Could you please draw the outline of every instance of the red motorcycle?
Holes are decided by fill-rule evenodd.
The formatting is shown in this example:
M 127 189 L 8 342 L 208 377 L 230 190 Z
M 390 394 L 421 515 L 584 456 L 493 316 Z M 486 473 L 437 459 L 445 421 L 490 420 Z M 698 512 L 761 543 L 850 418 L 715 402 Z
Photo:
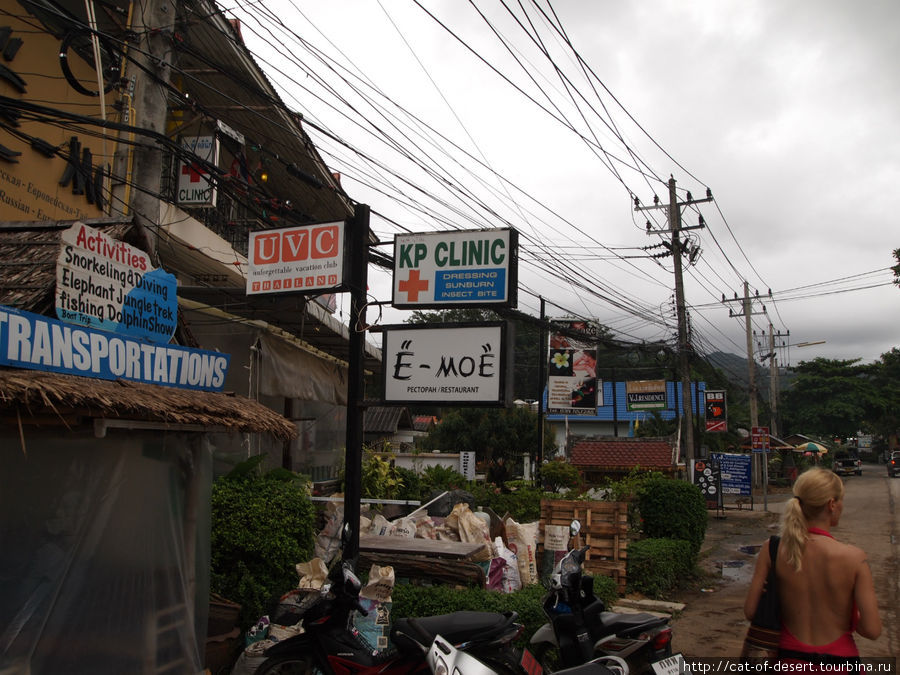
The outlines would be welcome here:
M 391 636 L 392 648 L 383 652 L 375 652 L 362 638 L 352 624 L 353 611 L 368 614 L 359 601 L 361 582 L 347 562 L 332 569 L 329 589 L 322 592 L 302 616 L 304 632 L 273 645 L 265 651 L 266 660 L 255 670 L 255 675 L 430 675 L 430 669 L 419 643 L 412 636 L 430 643 L 438 634 L 461 650 L 472 653 L 493 666 L 500 673 L 518 673 L 518 655 L 513 643 L 523 630 L 515 612 L 500 613 L 464 611 L 443 615 L 412 619 L 399 618 L 392 622 Z

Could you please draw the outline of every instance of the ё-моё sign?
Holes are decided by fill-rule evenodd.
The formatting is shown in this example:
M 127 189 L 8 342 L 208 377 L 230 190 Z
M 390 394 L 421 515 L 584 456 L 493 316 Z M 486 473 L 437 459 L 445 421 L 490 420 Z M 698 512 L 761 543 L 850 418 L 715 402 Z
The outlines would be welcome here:
M 517 300 L 517 231 L 510 229 L 456 232 L 440 232 L 396 235 L 394 243 L 394 259 L 392 304 L 396 307 L 429 308 L 444 308 L 454 306 L 502 306 L 515 308 Z
M 507 361 L 512 351 L 508 347 L 509 332 L 505 322 L 490 322 L 481 324 L 449 324 L 439 327 L 424 325 L 384 326 L 382 345 L 385 403 L 448 403 L 476 405 L 504 405 L 510 398 L 509 386 L 511 378 Z

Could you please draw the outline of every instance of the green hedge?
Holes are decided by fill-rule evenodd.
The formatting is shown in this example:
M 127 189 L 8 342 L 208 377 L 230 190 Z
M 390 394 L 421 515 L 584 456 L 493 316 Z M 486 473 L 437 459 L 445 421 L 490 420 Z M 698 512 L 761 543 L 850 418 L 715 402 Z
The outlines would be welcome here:
M 312 559 L 315 515 L 305 480 L 290 472 L 275 471 L 266 476 L 238 471 L 213 483 L 211 499 L 211 591 L 242 605 L 240 624 L 244 630 L 268 612 L 271 599 L 296 587 L 298 581 L 295 564 Z
M 506 594 L 479 588 L 469 588 L 461 589 L 448 586 L 423 587 L 405 584 L 395 586 L 392 595 L 393 603 L 391 613 L 399 617 L 421 617 L 466 610 L 475 611 L 516 611 L 525 627 L 519 642 L 524 645 L 539 627 L 548 621 L 542 610 L 541 601 L 547 589 L 537 583 L 512 593 Z M 610 609 L 618 597 L 615 580 L 608 577 L 598 576 L 593 578 L 595 593 Z
M 665 538 L 688 541 L 691 546 L 690 562 L 691 568 L 695 563 L 704 539 L 708 520 L 707 510 L 705 500 L 699 487 L 683 480 L 671 479 L 660 476 L 646 481 L 638 488 L 636 504 L 641 520 L 641 526 L 644 536 L 650 538 Z
M 645 539 L 630 543 L 628 548 L 627 571 L 628 587 L 630 591 L 638 592 L 653 598 L 659 598 L 665 593 L 679 586 L 681 582 L 693 575 L 695 558 L 692 549 L 692 543 L 687 540 L 667 539 Z

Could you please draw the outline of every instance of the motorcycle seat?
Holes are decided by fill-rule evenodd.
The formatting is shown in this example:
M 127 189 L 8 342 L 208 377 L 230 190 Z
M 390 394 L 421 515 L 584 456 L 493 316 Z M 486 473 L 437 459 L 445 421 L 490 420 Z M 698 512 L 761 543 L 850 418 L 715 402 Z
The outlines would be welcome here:
M 392 621 L 391 640 L 398 649 L 420 649 L 412 640 L 416 640 L 429 646 L 436 636 L 440 635 L 449 642 L 455 645 L 472 640 L 489 641 L 506 633 L 518 617 L 517 612 L 493 612 L 460 611 L 447 614 L 427 617 L 409 618 L 397 618 Z
M 669 620 L 665 617 L 661 617 L 648 613 L 626 613 L 602 612 L 599 619 L 604 627 L 604 634 L 615 634 L 621 637 L 630 637 L 647 629 L 662 625 Z

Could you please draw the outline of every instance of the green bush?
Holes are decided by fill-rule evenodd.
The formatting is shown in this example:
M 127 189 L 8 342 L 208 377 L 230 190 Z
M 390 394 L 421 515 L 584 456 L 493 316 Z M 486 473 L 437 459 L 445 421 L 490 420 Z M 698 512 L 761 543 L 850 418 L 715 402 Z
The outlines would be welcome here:
M 679 585 L 684 579 L 693 575 L 694 560 L 691 543 L 686 540 L 667 539 L 644 539 L 630 543 L 628 548 L 627 571 L 628 587 L 630 591 L 642 593 L 650 597 L 657 598 Z
M 431 488 L 437 490 L 447 490 L 462 489 L 466 488 L 468 481 L 462 474 L 452 468 L 439 465 L 432 465 L 425 468 L 422 474 L 422 483 Z
M 471 483 L 467 488 L 473 495 L 476 506 L 489 507 L 501 518 L 507 513 L 516 521 L 522 523 L 533 522 L 540 519 L 540 503 L 542 498 L 551 498 L 555 495 L 549 495 L 524 482 L 508 482 L 509 491 L 505 492 L 492 485 Z
M 535 631 L 547 621 L 542 609 L 541 601 L 547 590 L 540 585 L 535 584 L 509 594 L 478 588 L 461 589 L 448 586 L 424 587 L 404 584 L 395 586 L 392 595 L 393 602 L 392 615 L 399 617 L 421 617 L 466 610 L 495 612 L 514 611 L 520 615 L 518 619 L 525 627 L 520 640 L 521 645 L 526 644 Z M 603 600 L 608 608 L 612 606 L 617 598 L 615 581 L 608 577 L 594 577 L 594 588 L 596 595 Z
M 260 461 L 251 460 L 252 470 L 247 470 L 247 463 L 236 468 L 231 474 L 220 478 L 212 485 L 211 504 L 211 591 L 242 605 L 240 620 L 242 630 L 247 628 L 268 612 L 271 599 L 297 586 L 296 564 L 312 558 L 314 538 L 314 513 L 306 480 L 295 474 L 279 470 L 263 476 L 255 470 Z
M 567 462 L 558 460 L 554 460 L 541 465 L 540 470 L 540 477 L 542 483 L 549 492 L 556 492 L 561 488 L 572 489 L 577 488 L 581 482 L 581 477 L 577 468 Z
M 695 563 L 705 536 L 708 515 L 704 498 L 698 487 L 685 481 L 658 476 L 647 480 L 639 488 L 637 496 L 637 508 L 642 520 L 641 525 L 644 536 L 651 538 L 664 538 L 689 541 L 691 547 L 690 566 Z

